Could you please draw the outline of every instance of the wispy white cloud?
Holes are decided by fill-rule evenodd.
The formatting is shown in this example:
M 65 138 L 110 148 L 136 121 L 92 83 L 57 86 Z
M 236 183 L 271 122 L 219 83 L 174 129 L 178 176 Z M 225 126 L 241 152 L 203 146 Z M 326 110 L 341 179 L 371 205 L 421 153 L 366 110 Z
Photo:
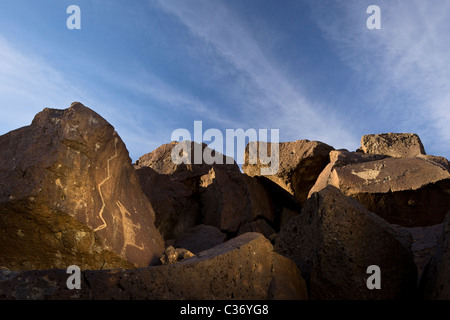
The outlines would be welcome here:
M 15 47 L 6 39 L 0 35 L 0 99 L 1 103 L 0 114 L 1 133 L 29 124 L 36 113 L 40 111 L 45 107 L 68 106 L 76 96 L 82 96 L 78 88 L 74 86 L 60 73 L 56 71 L 43 59 L 29 52 L 25 53 Z
M 303 92 L 298 80 L 286 73 L 277 65 L 277 61 L 270 56 L 255 39 L 244 23 L 224 2 L 216 0 L 169 1 L 159 0 L 159 5 L 167 12 L 177 17 L 181 23 L 185 25 L 193 36 L 204 41 L 214 48 L 216 55 L 227 61 L 230 67 L 238 71 L 247 82 L 241 83 L 242 91 L 247 94 L 245 99 L 241 99 L 241 103 L 245 103 L 245 109 L 244 113 L 249 123 L 266 127 L 279 128 L 282 135 L 291 139 L 301 139 L 305 138 L 319 140 L 338 146 L 347 146 L 355 142 L 355 138 L 333 113 L 328 106 L 312 100 Z
M 192 94 L 183 88 L 173 86 L 154 74 L 148 73 L 143 65 L 139 75 L 133 79 L 128 75 L 119 77 L 126 80 L 115 80 L 116 85 L 120 85 L 121 87 L 134 94 L 154 100 L 159 104 L 172 111 L 176 114 L 182 111 L 187 111 L 195 116 L 203 119 L 207 119 L 226 127 L 227 126 L 236 125 L 236 123 L 225 117 L 221 117 L 219 113 L 219 107 L 204 101 L 199 97 Z M 165 129 L 170 132 L 170 123 Z
M 170 133 L 166 134 L 166 140 L 163 134 L 157 134 L 162 131 L 149 132 L 147 123 L 141 123 L 139 115 L 129 111 L 142 109 L 142 106 L 136 106 L 132 101 L 116 100 L 112 97 L 104 101 L 89 90 L 90 80 L 86 79 L 82 83 L 58 70 L 44 58 L 18 48 L 0 34 L 0 135 L 23 126 L 29 125 L 36 114 L 46 107 L 63 109 L 69 107 L 72 102 L 79 101 L 96 111 L 114 126 L 126 144 L 130 152 L 130 156 L 135 159 L 144 153 L 150 152 L 164 142 L 170 139 Z M 104 79 L 110 78 L 108 74 L 104 74 Z M 103 89 L 108 91 L 108 87 Z
M 159 118 L 158 111 L 151 116 L 143 119 L 142 115 L 146 110 L 148 106 L 111 93 L 118 87 L 128 91 L 127 97 L 132 96 L 157 100 L 161 104 L 174 110 L 187 109 L 194 113 L 207 114 L 207 108 L 201 100 L 174 88 L 157 77 L 149 73 L 141 74 L 138 80 L 135 74 L 118 74 L 111 70 L 103 69 L 93 61 L 85 61 L 82 67 L 90 69 L 95 66 L 97 81 L 100 79 L 103 92 L 94 91 L 90 87 L 95 80 L 86 77 L 81 81 L 64 73 L 50 63 L 45 58 L 26 51 L 26 44 L 21 44 L 21 49 L 0 35 L 0 135 L 31 123 L 36 113 L 46 107 L 55 108 L 68 108 L 73 101 L 80 101 L 97 112 L 113 125 L 127 145 L 131 157 L 135 159 L 143 154 L 151 151 L 163 143 L 169 142 L 173 128 Z M 225 120 L 219 117 L 215 118 L 214 113 L 208 117 L 221 123 L 230 125 Z
M 396 114 L 395 119 L 390 119 L 392 127 L 400 126 L 418 130 L 429 149 L 437 153 L 450 155 L 450 73 L 450 3 L 446 1 L 396 0 L 382 0 L 377 2 L 381 9 L 382 30 L 368 30 L 365 26 L 365 22 L 368 17 L 364 10 L 373 2 L 349 0 L 347 1 L 322 1 L 320 5 L 315 1 L 310 1 L 316 21 L 326 36 L 330 39 L 343 61 L 353 69 L 356 75 L 369 81 L 372 86 L 369 90 L 374 93 L 372 100 L 380 111 Z

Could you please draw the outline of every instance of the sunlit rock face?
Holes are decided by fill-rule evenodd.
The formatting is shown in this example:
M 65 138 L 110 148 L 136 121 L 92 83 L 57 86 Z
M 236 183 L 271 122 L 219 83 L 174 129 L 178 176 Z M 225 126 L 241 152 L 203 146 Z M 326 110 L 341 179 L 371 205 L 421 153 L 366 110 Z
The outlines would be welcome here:
M 92 268 L 111 267 L 127 265 L 146 266 L 156 262 L 164 249 L 162 238 L 154 226 L 154 212 L 150 203 L 143 193 L 126 148 L 120 137 L 109 123 L 95 112 L 79 103 L 74 103 L 66 110 L 46 109 L 36 115 L 31 125 L 10 132 L 0 137 L 0 237 L 2 242 L 0 258 L 0 265 L 16 269 L 35 269 L 65 267 L 72 261 L 81 267 Z
M 418 137 L 415 144 L 409 140 L 417 135 L 403 134 L 398 134 L 397 139 L 393 139 L 388 143 L 384 140 L 372 143 L 372 148 L 365 148 L 374 152 L 383 150 L 384 154 L 338 151 L 330 151 L 330 162 L 319 176 L 315 184 L 309 192 L 309 196 L 329 185 L 335 186 L 345 194 L 357 200 L 369 210 L 376 213 L 391 223 L 398 224 L 406 227 L 429 226 L 442 223 L 446 214 L 450 209 L 450 174 L 448 160 L 442 157 L 427 155 L 420 153 L 423 148 Z M 407 140 L 400 140 L 406 136 Z M 385 141 L 384 148 L 381 141 Z

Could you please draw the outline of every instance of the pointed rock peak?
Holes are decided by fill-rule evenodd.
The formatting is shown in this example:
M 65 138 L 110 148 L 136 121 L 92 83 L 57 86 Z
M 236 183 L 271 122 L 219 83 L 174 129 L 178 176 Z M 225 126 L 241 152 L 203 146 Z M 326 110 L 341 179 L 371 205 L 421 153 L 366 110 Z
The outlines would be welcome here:
M 78 102 L 72 102 L 71 105 L 71 107 L 77 106 L 77 105 L 81 106 L 85 107 L 84 106 L 82 103 Z

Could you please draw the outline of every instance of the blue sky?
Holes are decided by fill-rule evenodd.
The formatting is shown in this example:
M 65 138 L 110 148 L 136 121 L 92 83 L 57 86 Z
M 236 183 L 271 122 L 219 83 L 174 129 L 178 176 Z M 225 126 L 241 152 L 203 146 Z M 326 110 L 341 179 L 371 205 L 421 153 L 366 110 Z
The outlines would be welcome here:
M 333 0 L 127 0 L 70 0 L 1 0 L 0 8 L 0 134 L 29 124 L 36 113 L 46 107 L 66 109 L 74 101 L 79 101 L 96 111 L 111 123 L 125 142 L 133 160 L 170 141 L 172 132 L 179 127 L 193 132 L 194 120 L 203 120 L 203 129 L 216 128 L 225 133 L 225 129 L 279 129 L 281 142 L 301 139 L 320 140 L 337 148 L 358 149 L 363 134 L 391 132 L 413 132 L 419 134 L 428 153 L 450 158 L 450 1 L 404 0 Z M 66 28 L 67 7 L 73 4 L 81 8 L 81 30 L 70 30 Z M 374 4 L 381 8 L 381 30 L 370 30 L 366 27 L 367 7 Z

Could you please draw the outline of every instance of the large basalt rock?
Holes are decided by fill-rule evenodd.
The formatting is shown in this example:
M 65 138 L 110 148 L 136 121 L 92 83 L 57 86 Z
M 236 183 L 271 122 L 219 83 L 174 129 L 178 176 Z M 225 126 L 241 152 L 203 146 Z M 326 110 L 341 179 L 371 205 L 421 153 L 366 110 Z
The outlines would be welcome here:
M 249 193 L 255 218 L 251 223 L 244 226 L 240 229 L 240 232 L 251 231 L 262 233 L 269 238 L 273 233 L 277 233 L 290 219 L 300 213 L 301 207 L 292 194 L 291 194 L 271 180 L 263 176 L 251 176 L 244 175 L 249 189 Z
M 183 181 L 206 174 L 213 168 L 217 168 L 224 171 L 239 171 L 239 168 L 233 159 L 211 149 L 204 143 L 199 143 L 190 141 L 176 142 L 174 141 L 167 144 L 162 145 L 153 151 L 142 156 L 136 161 L 135 168 L 149 167 L 161 174 L 170 175 L 176 180 Z M 216 161 L 206 161 L 205 155 L 211 155 Z
M 203 224 L 215 227 L 229 235 L 241 234 L 249 231 L 262 233 L 268 237 L 272 234 L 279 231 L 283 209 L 286 208 L 295 213 L 299 206 L 289 193 L 269 180 L 262 177 L 250 177 L 241 173 L 236 163 L 223 155 L 209 149 L 206 145 L 188 141 L 180 143 L 174 142 L 160 146 L 152 152 L 141 157 L 137 162 L 135 166 L 144 191 L 153 205 L 156 212 L 156 225 L 166 240 L 178 238 L 197 225 Z M 189 163 L 175 163 L 172 158 L 173 154 L 180 144 L 184 144 L 191 156 Z M 203 160 L 195 164 L 195 148 L 200 148 L 205 153 L 211 153 L 220 158 L 222 163 L 207 163 Z
M 443 225 L 443 229 L 437 243 L 437 247 L 434 255 L 426 267 L 423 274 L 420 285 L 421 293 L 421 298 L 428 300 L 450 300 L 450 211 L 447 215 Z
M 281 231 L 276 240 L 275 250 L 280 253 L 295 261 L 307 282 L 311 299 L 325 300 L 332 299 L 348 299 L 352 300 L 361 299 L 398 299 L 409 298 L 414 291 L 416 284 L 417 272 L 410 246 L 411 239 L 396 231 L 385 221 L 373 213 L 369 212 L 355 200 L 345 196 L 336 188 L 328 186 L 308 199 L 300 215 L 290 220 L 289 225 Z M 366 282 L 370 275 L 367 271 L 368 267 L 374 265 L 379 266 L 381 271 L 381 289 L 369 289 Z
M 187 184 L 160 173 L 149 167 L 141 167 L 135 171 L 138 176 L 144 193 L 150 201 L 155 212 L 155 224 L 160 232 L 164 239 L 175 239 L 181 236 L 185 232 L 191 229 L 200 223 L 201 219 L 201 213 L 199 204 L 197 198 L 196 189 Z
M 222 163 L 215 163 L 209 164 L 201 159 L 197 162 L 194 158 L 196 147 L 205 152 L 216 153 L 205 145 L 187 141 L 179 143 L 173 142 L 161 146 L 150 153 L 140 157 L 135 166 L 143 186 L 143 190 L 151 201 L 156 201 L 157 213 L 157 227 L 165 226 L 163 231 L 166 239 L 172 236 L 176 237 L 187 231 L 194 226 L 200 224 L 212 225 L 225 232 L 237 232 L 241 224 L 249 222 L 253 219 L 252 209 L 248 196 L 248 189 L 244 178 L 235 162 L 221 154 L 217 155 L 222 159 Z M 174 148 L 178 148 L 182 145 L 191 151 L 188 163 L 175 163 L 172 158 Z M 154 192 L 164 194 L 166 198 L 161 200 L 156 199 Z M 154 170 L 158 175 L 152 174 L 147 168 Z M 174 190 L 175 184 L 177 190 L 172 193 L 169 189 Z M 167 182 L 161 183 L 164 178 Z M 233 164 L 227 164 L 228 160 Z
M 318 178 L 310 193 L 316 192 L 328 185 L 332 185 L 338 188 L 346 195 L 355 198 L 369 210 L 376 213 L 391 223 L 399 224 L 406 227 L 429 226 L 441 223 L 450 208 L 450 174 L 448 162 L 445 158 L 428 155 L 421 155 L 410 158 L 393 158 L 377 155 L 334 151 L 330 153 L 331 161 Z
M 286 299 L 307 299 L 306 286 L 300 271 L 294 262 L 274 252 L 271 244 L 263 235 L 255 233 L 247 233 L 209 250 L 202 252 L 196 256 L 173 264 L 130 270 L 122 270 L 84 271 L 80 290 L 68 290 L 66 286 L 67 275 L 61 270 L 50 270 L 19 272 L 0 271 L 0 296 L 4 299 L 61 299 L 128 300 L 155 299 L 176 300 L 180 299 L 195 300 L 226 300 L 230 299 L 247 300 Z
M 361 149 L 364 153 L 377 154 L 381 154 L 393 157 L 398 157 L 403 158 L 414 157 L 418 155 L 426 155 L 424 147 L 418 135 L 410 133 L 386 133 L 384 134 L 372 134 L 363 136 L 361 140 Z
M 218 228 L 208 225 L 201 224 L 194 227 L 188 231 L 184 233 L 175 239 L 174 244 L 175 248 L 184 248 L 196 254 L 221 244 L 226 241 L 227 235 L 219 230 Z
M 434 255 L 436 251 L 440 236 L 442 235 L 444 224 L 442 223 L 440 224 L 431 226 L 423 227 L 412 227 L 408 228 L 397 225 L 391 225 L 398 231 L 404 233 L 413 239 L 413 242 L 411 248 L 414 255 L 414 260 L 418 270 L 418 281 L 420 281 L 423 274 L 425 268 L 431 259 Z
M 308 198 L 314 193 L 321 190 L 330 184 L 338 188 L 338 181 L 336 181 L 336 175 L 333 171 L 337 168 L 342 167 L 353 164 L 358 164 L 375 161 L 387 158 L 388 157 L 384 155 L 374 154 L 366 154 L 358 152 L 350 152 L 346 150 L 332 150 L 329 154 L 330 162 L 324 169 L 320 174 L 315 183 L 313 187 L 309 190 Z
M 276 173 L 264 176 L 276 183 L 293 195 L 300 205 L 306 201 L 309 191 L 322 171 L 329 162 L 329 154 L 334 148 L 322 142 L 305 140 L 300 140 L 293 142 L 278 143 L 279 168 Z M 252 150 L 258 150 L 261 148 L 271 155 L 272 143 L 260 142 L 250 142 L 246 147 L 244 161 L 242 168 L 245 173 L 250 176 L 260 176 L 263 168 L 268 167 L 258 158 L 254 164 L 249 152 Z
M 111 267 L 124 267 L 127 260 L 136 266 L 146 266 L 156 262 L 164 249 L 162 239 L 154 224 L 154 214 L 151 204 L 142 192 L 141 187 L 124 144 L 112 126 L 98 114 L 79 103 L 74 103 L 66 110 L 46 109 L 36 115 L 31 125 L 15 130 L 0 137 L 0 242 L 0 265 L 13 269 L 35 269 L 67 267 L 67 263 L 76 264 L 84 268 L 100 268 L 105 264 Z M 99 265 L 99 252 L 109 252 L 122 262 L 118 264 L 107 258 Z

